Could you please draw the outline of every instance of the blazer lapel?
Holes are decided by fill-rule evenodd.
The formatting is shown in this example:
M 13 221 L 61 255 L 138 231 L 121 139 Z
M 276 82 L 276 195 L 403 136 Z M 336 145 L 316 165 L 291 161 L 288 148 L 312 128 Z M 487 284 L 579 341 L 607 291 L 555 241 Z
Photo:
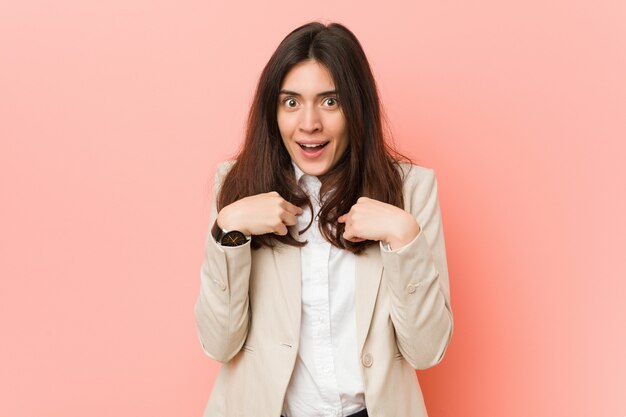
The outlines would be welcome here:
M 378 245 L 371 245 L 362 254 L 356 257 L 355 298 L 357 333 L 359 352 L 362 350 L 370 325 L 382 275 L 382 262 Z M 294 340 L 299 340 L 301 317 L 301 270 L 300 249 L 289 245 L 278 245 L 273 250 L 277 273 L 280 278 L 280 286 L 283 291 L 283 300 L 276 302 L 284 302 L 287 307 L 287 314 L 293 334 Z
M 380 252 L 379 245 L 372 245 L 365 250 L 362 254 L 356 257 L 356 272 L 355 295 L 357 329 L 357 333 L 359 352 L 361 352 L 369 329 L 377 296 L 381 280 L 382 272 L 382 262 Z
M 276 300 L 276 302 L 284 302 L 287 307 L 286 315 L 291 323 L 291 328 L 293 332 L 294 342 L 299 340 L 301 317 L 301 267 L 300 248 L 288 245 L 277 244 L 272 251 L 273 252 L 277 271 L 280 281 L 280 287 L 283 293 L 283 300 Z

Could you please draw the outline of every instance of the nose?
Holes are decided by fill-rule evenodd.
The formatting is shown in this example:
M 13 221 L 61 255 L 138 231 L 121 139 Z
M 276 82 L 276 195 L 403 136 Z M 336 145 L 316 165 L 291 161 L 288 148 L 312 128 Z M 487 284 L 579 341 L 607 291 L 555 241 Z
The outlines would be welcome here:
M 322 124 L 320 116 L 318 109 L 314 106 L 306 106 L 301 113 L 300 130 L 306 133 L 313 133 L 318 132 L 322 130 Z

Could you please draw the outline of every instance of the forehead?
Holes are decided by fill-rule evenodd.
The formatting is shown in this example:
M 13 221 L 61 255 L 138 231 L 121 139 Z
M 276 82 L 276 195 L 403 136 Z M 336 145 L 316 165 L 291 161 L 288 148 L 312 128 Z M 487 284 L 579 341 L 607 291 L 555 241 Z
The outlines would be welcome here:
M 333 90 L 335 86 L 332 76 L 326 67 L 315 60 L 311 59 L 296 64 L 286 75 L 280 89 L 295 91 L 301 93 Z

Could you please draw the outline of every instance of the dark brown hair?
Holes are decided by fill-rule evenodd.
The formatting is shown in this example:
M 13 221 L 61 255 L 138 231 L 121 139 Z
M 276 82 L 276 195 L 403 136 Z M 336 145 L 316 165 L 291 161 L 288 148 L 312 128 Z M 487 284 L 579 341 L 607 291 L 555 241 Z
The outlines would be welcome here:
M 344 225 L 337 222 L 339 216 L 348 212 L 360 196 L 364 196 L 403 208 L 402 179 L 397 161 L 401 156 L 384 141 L 382 115 L 375 81 L 364 52 L 357 38 L 345 27 L 336 23 L 326 25 L 315 21 L 295 29 L 282 41 L 266 65 L 260 77 L 249 115 L 244 144 L 231 169 L 225 178 L 217 199 L 218 210 L 244 197 L 275 191 L 294 205 L 312 208 L 309 198 L 297 183 L 290 157 L 284 145 L 278 128 L 277 115 L 280 88 L 287 73 L 298 63 L 312 59 L 326 67 L 332 76 L 346 122 L 349 141 L 348 149 L 334 167 L 320 178 L 322 183 L 321 192 L 323 204 L 317 219 L 321 233 L 334 246 L 357 254 L 374 241 L 353 243 L 343 239 Z M 267 234 L 252 237 L 252 247 L 272 246 L 277 242 L 297 246 L 305 245 L 290 234 L 285 236 Z

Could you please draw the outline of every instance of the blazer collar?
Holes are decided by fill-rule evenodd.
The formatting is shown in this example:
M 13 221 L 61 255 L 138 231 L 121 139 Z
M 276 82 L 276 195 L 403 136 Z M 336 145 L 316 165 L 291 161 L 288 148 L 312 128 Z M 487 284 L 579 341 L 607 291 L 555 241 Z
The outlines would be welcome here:
M 287 318 L 290 322 L 290 327 L 292 330 L 293 343 L 298 343 L 300 330 L 301 316 L 301 267 L 300 248 L 288 245 L 278 244 L 271 250 L 273 251 L 276 269 L 281 282 L 280 286 L 283 291 L 282 295 L 287 309 Z M 276 302 L 282 302 L 277 300 Z

